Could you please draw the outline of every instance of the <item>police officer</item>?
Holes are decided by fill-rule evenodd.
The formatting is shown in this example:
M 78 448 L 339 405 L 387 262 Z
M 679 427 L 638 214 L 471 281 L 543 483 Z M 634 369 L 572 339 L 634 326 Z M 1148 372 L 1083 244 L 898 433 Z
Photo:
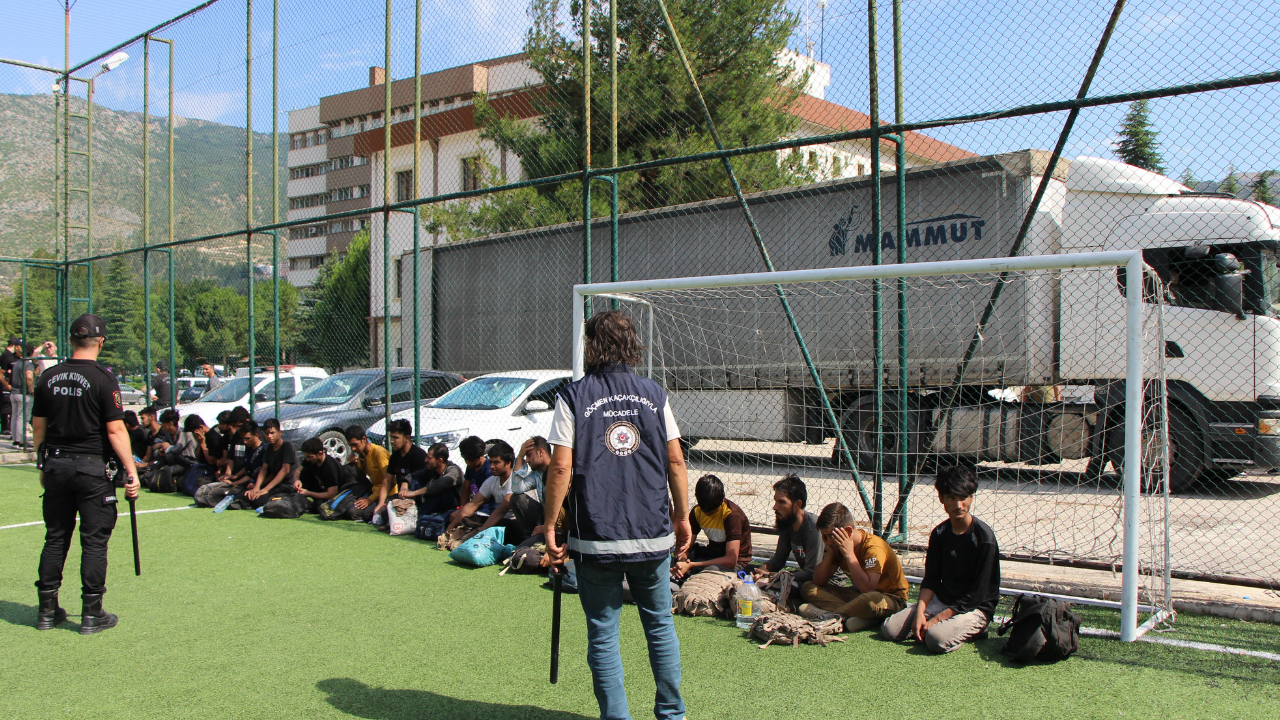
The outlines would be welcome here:
M 128 479 L 124 489 L 129 500 L 137 497 L 139 485 L 125 426 L 119 385 L 109 372 L 96 362 L 106 336 L 103 319 L 88 313 L 71 323 L 72 358 L 45 371 L 36 383 L 32 419 L 35 446 L 40 465 L 46 538 L 39 565 L 37 629 L 50 629 L 65 620 L 67 616 L 57 600 L 67 553 L 78 515 L 80 522 L 82 597 L 83 605 L 80 633 L 87 636 L 115 626 L 118 617 L 101 610 L 107 567 L 107 546 L 117 518 L 117 499 L 113 477 L 115 464 L 120 463 Z
M 683 554 L 693 540 L 688 517 L 688 486 L 679 433 L 663 388 L 652 380 L 634 375 L 627 365 L 638 363 L 643 352 L 630 317 L 616 310 L 595 315 L 585 325 L 587 374 L 558 393 L 549 442 L 554 447 L 550 472 L 546 485 L 545 526 L 553 529 L 567 500 L 567 554 L 575 560 L 579 598 L 587 618 L 589 647 L 587 657 L 602 718 L 629 718 L 619 646 L 619 623 L 625 579 L 637 607 L 646 636 L 656 687 L 655 715 L 659 720 L 683 718 L 686 710 L 680 694 L 680 655 L 671 612 L 670 568 L 672 548 Z M 564 563 L 566 550 L 554 532 L 546 533 L 547 557 L 552 563 Z

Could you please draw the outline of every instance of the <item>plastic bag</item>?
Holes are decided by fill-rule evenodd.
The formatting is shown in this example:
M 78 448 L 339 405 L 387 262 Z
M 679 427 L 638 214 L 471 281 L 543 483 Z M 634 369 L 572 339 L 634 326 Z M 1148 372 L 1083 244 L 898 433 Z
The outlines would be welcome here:
M 461 544 L 450 553 L 450 559 L 457 562 L 478 567 L 484 567 L 496 564 L 510 556 L 515 551 L 513 546 L 504 544 L 505 528 L 495 526 L 478 533 Z
M 398 513 L 392 504 L 388 502 L 387 509 L 390 535 L 394 536 L 401 535 L 409 535 L 413 534 L 416 528 L 418 515 L 416 505 L 411 505 L 408 509 Z

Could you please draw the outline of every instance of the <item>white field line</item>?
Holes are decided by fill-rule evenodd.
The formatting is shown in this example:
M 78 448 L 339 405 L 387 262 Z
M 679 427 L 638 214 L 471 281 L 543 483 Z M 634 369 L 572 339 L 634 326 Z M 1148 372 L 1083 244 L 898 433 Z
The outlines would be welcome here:
M 1155 636 L 1149 634 L 1139 637 L 1137 641 L 1205 651 L 1254 657 L 1275 661 L 1280 661 L 1280 654 L 1231 647 L 1222 645 Z M 1081 627 L 1079 632 L 1083 635 L 1111 638 L 1120 638 L 1120 633 L 1113 631 L 1093 628 Z
M 181 506 L 183 507 L 166 508 L 137 511 L 137 515 L 170 511 L 191 509 L 191 506 Z M 1 526 L 0 529 L 1 530 L 44 525 L 43 521 L 32 522 Z

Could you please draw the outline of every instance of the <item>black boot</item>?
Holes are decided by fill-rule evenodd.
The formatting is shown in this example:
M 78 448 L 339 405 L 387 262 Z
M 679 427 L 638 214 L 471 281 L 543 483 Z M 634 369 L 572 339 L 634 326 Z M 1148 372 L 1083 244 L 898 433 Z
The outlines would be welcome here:
M 44 630 L 51 629 L 67 619 L 67 612 L 59 606 L 57 590 L 49 591 L 42 590 L 38 591 L 39 599 L 39 607 L 36 626 L 38 630 Z
M 102 594 L 84 594 L 81 599 L 83 604 L 80 634 L 85 635 L 94 634 L 114 627 L 119 623 L 116 615 L 104 612 L 102 608 Z

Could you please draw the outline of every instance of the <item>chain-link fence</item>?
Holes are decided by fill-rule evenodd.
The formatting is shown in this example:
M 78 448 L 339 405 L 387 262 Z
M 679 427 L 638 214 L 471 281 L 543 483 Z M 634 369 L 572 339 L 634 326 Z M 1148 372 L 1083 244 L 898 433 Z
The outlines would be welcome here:
M 1174 575 L 1278 585 L 1272 529 L 1280 461 L 1279 211 L 1271 207 L 1278 156 L 1268 133 L 1280 108 L 1274 7 L 1261 3 L 1080 3 L 1051 10 L 1021 2 L 965 7 L 914 2 L 853 3 L 765 0 L 594 2 L 512 0 L 483 4 L 218 0 L 67 70 L 0 62 L 0 139 L 5 148 L 0 186 L 0 268 L 13 292 L 0 315 L 5 331 L 39 341 L 63 337 L 68 319 L 91 307 L 114 328 L 103 358 L 145 396 L 156 382 L 173 384 L 172 404 L 200 396 L 201 362 L 246 379 L 191 408 L 203 415 L 242 403 L 266 414 L 310 412 L 290 425 L 294 438 L 324 436 L 355 422 L 377 429 L 394 413 L 410 417 L 421 436 L 451 437 L 424 406 L 466 376 L 538 370 L 526 391 L 542 394 L 569 373 L 571 284 L 811 268 L 1140 249 L 1152 271 L 1148 299 L 1164 312 L 1170 565 Z M 826 499 L 863 506 L 837 446 L 843 437 L 870 487 L 867 525 L 912 544 L 922 540 L 931 500 L 917 488 L 899 511 L 897 491 L 943 461 L 975 464 L 1006 553 L 1031 559 L 1112 567 L 1122 391 L 1085 361 L 1114 328 L 1098 304 L 1123 277 L 1080 290 L 1058 275 L 1002 287 L 975 280 L 963 304 L 922 281 L 885 279 L 856 318 L 838 307 L 796 306 L 798 333 L 769 331 L 749 346 L 723 347 L 695 373 L 671 365 L 661 311 L 640 309 L 656 374 L 672 392 L 732 393 L 738 399 L 692 425 L 783 428 L 746 454 L 732 433 L 703 433 L 690 454 L 699 470 L 749 476 L 729 491 L 758 524 L 770 525 L 768 476 L 794 468 Z M 732 305 L 700 307 L 682 322 L 729 321 Z M 338 372 L 315 407 L 286 402 Z M 927 452 L 901 437 L 934 437 Z M 805 361 L 797 340 L 824 351 Z M 534 414 L 520 432 L 545 431 Z

